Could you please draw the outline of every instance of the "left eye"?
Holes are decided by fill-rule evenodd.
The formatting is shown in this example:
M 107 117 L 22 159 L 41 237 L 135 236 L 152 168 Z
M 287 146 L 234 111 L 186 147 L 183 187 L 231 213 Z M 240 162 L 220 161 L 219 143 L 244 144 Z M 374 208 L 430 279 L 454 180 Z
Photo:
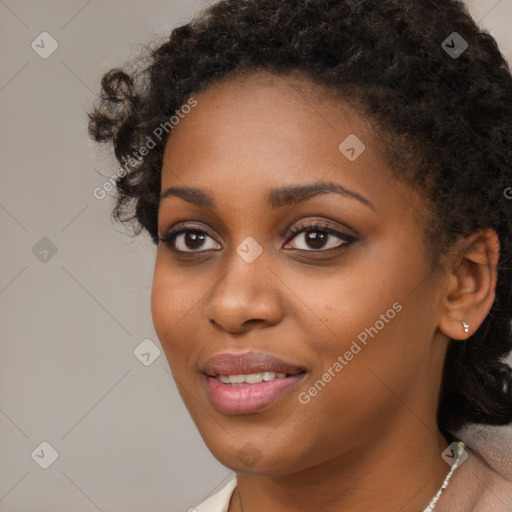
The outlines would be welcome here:
M 309 251 L 327 250 L 335 248 L 339 248 L 350 245 L 355 240 L 351 237 L 341 232 L 328 227 L 316 226 L 312 225 L 297 229 L 294 236 L 289 241 L 296 240 L 304 246 L 302 247 L 291 247 L 294 249 Z

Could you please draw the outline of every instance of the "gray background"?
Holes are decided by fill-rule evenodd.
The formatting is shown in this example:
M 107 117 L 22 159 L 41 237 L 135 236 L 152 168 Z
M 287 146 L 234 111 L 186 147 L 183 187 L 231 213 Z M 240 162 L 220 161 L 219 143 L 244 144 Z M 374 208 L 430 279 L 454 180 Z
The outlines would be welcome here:
M 85 112 L 94 100 L 102 73 L 123 62 L 156 37 L 166 37 L 172 27 L 185 22 L 208 3 L 204 0 L 101 1 L 97 0 L 0 0 L 0 35 L 2 62 L 0 73 L 1 149 L 0 217 L 2 256 L 0 271 L 0 320 L 2 340 L 0 362 L 0 512 L 31 511 L 184 511 L 206 498 L 233 475 L 208 452 L 181 402 L 163 353 L 146 367 L 132 351 L 146 338 L 160 347 L 151 322 L 150 295 L 155 248 L 146 237 L 130 238 L 110 222 L 111 199 L 96 200 L 92 192 L 116 172 L 111 157 L 88 140 Z M 467 2 L 474 17 L 496 37 L 505 55 L 512 59 L 512 0 L 474 0 Z M 49 50 L 49 39 L 42 44 L 38 35 L 46 31 L 59 43 L 56 51 L 44 60 L 31 47 L 32 40 Z M 39 466 L 52 456 L 42 442 L 50 443 L 59 456 L 47 470 Z

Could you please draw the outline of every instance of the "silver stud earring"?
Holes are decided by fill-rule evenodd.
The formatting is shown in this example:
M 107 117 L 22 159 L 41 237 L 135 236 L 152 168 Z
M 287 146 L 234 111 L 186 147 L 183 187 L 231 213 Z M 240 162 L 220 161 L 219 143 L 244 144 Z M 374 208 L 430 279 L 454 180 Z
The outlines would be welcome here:
M 466 333 L 469 332 L 469 324 L 468 324 L 464 321 L 462 321 L 463 326 L 464 330 Z

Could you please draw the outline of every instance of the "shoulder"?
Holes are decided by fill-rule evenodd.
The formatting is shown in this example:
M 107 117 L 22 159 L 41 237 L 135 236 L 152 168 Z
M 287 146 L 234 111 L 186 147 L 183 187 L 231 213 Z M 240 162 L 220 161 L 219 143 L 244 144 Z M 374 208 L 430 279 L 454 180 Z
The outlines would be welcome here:
M 474 506 L 474 512 L 512 512 L 512 482 L 504 478 L 489 467 L 485 473 L 483 481 L 483 488 Z
M 486 424 L 468 424 L 459 431 L 454 433 L 455 437 L 465 442 L 469 458 L 457 469 L 458 475 L 458 485 L 459 503 L 467 503 L 466 507 L 461 508 L 461 512 L 468 510 L 476 512 L 512 512 L 512 425 L 495 426 Z
M 189 510 L 189 512 L 228 512 L 229 505 L 233 492 L 236 487 L 237 483 L 236 477 L 235 477 L 229 481 L 215 494 L 197 506 Z
M 512 482 L 490 467 L 482 457 L 476 452 L 469 450 L 467 460 L 457 469 L 452 482 L 448 485 L 444 502 L 444 508 L 440 510 L 446 510 L 452 512 L 512 512 Z

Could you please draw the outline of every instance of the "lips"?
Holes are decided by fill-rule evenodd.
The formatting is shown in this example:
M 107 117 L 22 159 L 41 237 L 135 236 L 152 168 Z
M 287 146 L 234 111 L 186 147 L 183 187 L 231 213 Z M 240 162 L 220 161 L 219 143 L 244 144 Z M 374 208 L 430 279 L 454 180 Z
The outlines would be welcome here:
M 305 368 L 291 364 L 268 354 L 253 352 L 245 352 L 247 353 L 237 354 L 227 353 L 216 356 L 208 360 L 202 368 L 203 373 L 210 376 L 215 377 L 222 375 L 230 375 L 251 374 L 263 372 L 267 372 L 284 373 L 290 375 L 295 375 L 304 372 Z
M 256 352 L 247 352 L 242 354 L 221 354 L 208 360 L 202 368 L 207 396 L 214 408 L 225 415 L 234 415 L 256 413 L 262 411 L 291 393 L 305 377 L 307 371 L 299 366 L 289 363 L 270 355 Z M 255 379 L 254 383 L 244 382 L 244 376 L 254 377 L 256 373 L 263 379 Z

